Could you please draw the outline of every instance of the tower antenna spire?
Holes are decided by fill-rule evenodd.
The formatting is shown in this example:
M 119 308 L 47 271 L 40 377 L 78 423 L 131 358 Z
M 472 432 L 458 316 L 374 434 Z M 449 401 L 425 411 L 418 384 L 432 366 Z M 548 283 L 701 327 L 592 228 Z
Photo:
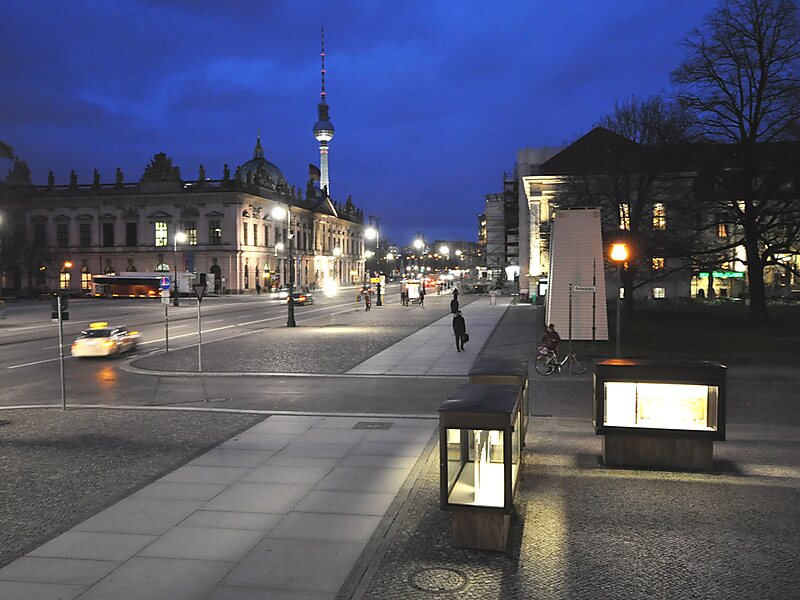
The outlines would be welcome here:
M 325 78 L 325 59 L 324 36 L 324 25 L 321 28 L 321 102 L 326 103 Z

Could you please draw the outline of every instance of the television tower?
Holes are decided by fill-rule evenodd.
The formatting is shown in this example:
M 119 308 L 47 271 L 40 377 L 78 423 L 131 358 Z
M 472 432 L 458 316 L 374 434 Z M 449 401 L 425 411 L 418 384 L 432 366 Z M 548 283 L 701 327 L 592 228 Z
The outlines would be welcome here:
M 330 187 L 328 161 L 328 143 L 332 138 L 334 134 L 334 128 L 329 119 L 328 106 L 326 101 L 325 82 L 325 62 L 324 39 L 324 27 L 321 27 L 321 98 L 318 104 L 318 120 L 314 126 L 314 137 L 319 142 L 320 158 L 320 189 L 326 189 L 330 197 Z

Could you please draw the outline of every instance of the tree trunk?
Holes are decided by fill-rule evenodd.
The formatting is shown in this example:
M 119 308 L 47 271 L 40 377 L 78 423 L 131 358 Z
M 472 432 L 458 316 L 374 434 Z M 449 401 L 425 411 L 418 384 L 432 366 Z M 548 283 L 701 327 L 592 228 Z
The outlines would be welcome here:
M 750 303 L 750 315 L 751 319 L 754 323 L 762 325 L 768 323 L 769 320 L 766 305 L 763 266 L 760 254 L 756 243 L 752 241 L 746 240 L 745 245 L 747 260 L 747 269 Z

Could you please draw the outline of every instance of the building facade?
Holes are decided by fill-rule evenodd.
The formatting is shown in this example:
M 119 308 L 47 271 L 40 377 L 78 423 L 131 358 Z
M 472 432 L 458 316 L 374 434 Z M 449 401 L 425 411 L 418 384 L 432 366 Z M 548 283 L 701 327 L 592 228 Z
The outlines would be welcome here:
M 56 185 L 51 171 L 47 186 L 33 185 L 25 162 L 16 160 L 1 191 L 3 217 L 2 244 L 3 289 L 11 293 L 40 293 L 55 290 L 88 291 L 92 275 L 126 272 L 180 271 L 214 274 L 215 290 L 242 293 L 260 287 L 277 287 L 292 280 L 298 286 L 323 286 L 331 282 L 346 284 L 362 281 L 364 270 L 363 212 L 355 207 L 351 199 L 338 204 L 310 180 L 304 190 L 289 186 L 280 170 L 266 158 L 259 139 L 250 160 L 238 167 L 232 176 L 226 164 L 222 180 L 208 180 L 201 164 L 197 179 L 182 179 L 180 171 L 164 153 L 156 154 L 138 182 L 125 182 L 119 168 L 113 183 L 102 183 L 96 170 L 91 184 L 78 183 L 74 170 L 67 185 Z M 282 207 L 286 216 L 278 221 L 273 215 L 274 207 Z M 175 241 L 179 231 L 186 235 L 184 242 Z

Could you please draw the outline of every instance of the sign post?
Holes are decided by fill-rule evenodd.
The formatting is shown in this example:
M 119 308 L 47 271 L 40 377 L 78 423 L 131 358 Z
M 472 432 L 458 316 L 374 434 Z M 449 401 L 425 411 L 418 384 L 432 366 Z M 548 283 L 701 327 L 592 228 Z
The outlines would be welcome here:
M 169 337 L 168 314 L 168 307 L 170 303 L 170 294 L 169 292 L 171 284 L 170 278 L 166 276 L 162 277 L 160 282 L 161 294 L 161 299 L 165 312 L 165 343 L 166 353 L 169 353 Z
M 68 313 L 64 312 L 66 302 L 62 303 L 63 300 L 60 294 L 54 297 L 57 310 L 57 315 L 59 330 L 59 354 L 60 372 L 61 390 L 62 410 L 66 410 L 65 370 L 64 359 L 63 325 L 63 318 L 66 313 L 68 319 Z
M 202 345 L 201 322 L 201 303 L 207 288 L 206 283 L 201 283 L 199 284 L 193 284 L 193 291 L 197 299 L 197 313 L 198 335 L 198 372 L 202 372 Z

